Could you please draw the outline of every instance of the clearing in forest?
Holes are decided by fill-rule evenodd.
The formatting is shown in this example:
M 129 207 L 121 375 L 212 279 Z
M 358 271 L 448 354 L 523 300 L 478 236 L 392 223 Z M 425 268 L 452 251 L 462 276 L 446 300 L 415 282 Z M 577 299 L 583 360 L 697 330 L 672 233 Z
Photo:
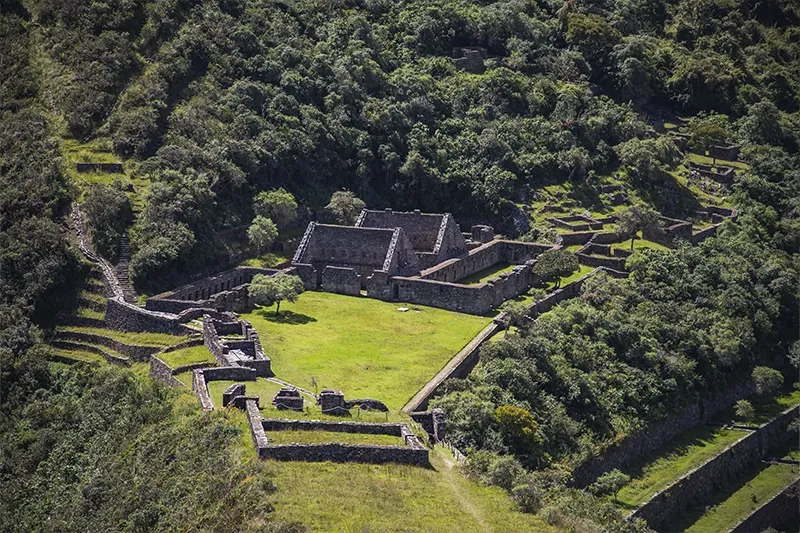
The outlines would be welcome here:
M 420 306 L 319 292 L 306 292 L 301 295 L 296 303 L 283 303 L 278 316 L 273 309 L 258 309 L 241 317 L 251 322 L 258 332 L 266 353 L 272 360 L 272 368 L 277 377 L 304 388 L 313 390 L 312 377 L 319 388 L 334 388 L 342 390 L 348 399 L 369 397 L 384 401 L 391 410 L 398 410 L 492 319 Z M 409 308 L 405 313 L 397 310 L 404 307 Z

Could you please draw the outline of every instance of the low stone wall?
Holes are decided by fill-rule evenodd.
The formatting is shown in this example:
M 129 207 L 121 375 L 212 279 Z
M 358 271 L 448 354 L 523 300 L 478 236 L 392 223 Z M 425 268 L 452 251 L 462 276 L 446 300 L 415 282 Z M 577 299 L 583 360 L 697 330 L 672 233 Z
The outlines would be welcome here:
M 100 356 L 110 363 L 116 364 L 122 366 L 130 366 L 132 362 L 128 358 L 116 356 L 90 344 L 83 344 L 75 342 L 59 340 L 55 340 L 50 343 L 53 347 L 67 350 L 80 351 L 85 351 Z
M 70 315 L 59 319 L 59 323 L 66 326 L 85 327 L 104 329 L 106 329 L 107 325 L 105 320 Z
M 391 283 L 397 287 L 397 299 L 411 303 L 446 309 L 469 314 L 484 315 L 497 307 L 507 300 L 527 291 L 531 282 L 531 274 L 530 267 L 526 265 L 520 265 L 511 272 L 502 274 L 495 280 L 477 285 L 466 285 L 415 278 L 403 278 L 397 277 L 391 278 Z
M 122 163 L 103 163 L 81 162 L 75 162 L 76 171 L 80 173 L 95 172 L 120 173 L 124 173 L 124 171 Z
M 206 382 L 213 381 L 221 381 L 225 380 L 234 381 L 256 381 L 257 377 L 257 373 L 254 369 L 246 367 L 236 367 L 231 366 L 227 367 L 220 367 L 208 368 L 201 371 L 195 371 L 195 373 L 200 372 Z
M 193 373 L 192 386 L 192 390 L 198 398 L 201 405 L 201 409 L 204 411 L 213 411 L 214 406 L 209 393 L 205 376 L 204 375 L 207 370 L 195 370 Z
M 625 270 L 626 258 L 602 257 L 580 253 L 576 253 L 580 264 L 592 267 L 607 267 L 616 270 Z
M 130 345 L 109 337 L 102 335 L 81 332 L 63 331 L 57 332 L 57 339 L 69 340 L 78 342 L 103 345 L 116 351 L 138 362 L 144 362 L 149 360 L 151 356 L 162 349 L 158 346 Z
M 652 529 L 660 530 L 672 519 L 691 507 L 707 505 L 724 487 L 755 467 L 761 460 L 769 455 L 772 451 L 788 444 L 794 437 L 793 433 L 788 431 L 788 426 L 800 413 L 800 405 L 785 411 L 774 419 L 753 432 L 743 437 L 717 455 L 683 476 L 664 490 L 654 496 L 635 511 L 631 516 L 645 520 Z
M 361 287 L 361 276 L 354 270 L 356 269 L 330 266 L 328 266 L 323 269 L 321 280 L 322 290 L 328 292 L 356 296 L 360 295 Z
M 692 244 L 696 245 L 702 242 L 707 239 L 716 235 L 718 231 L 719 224 L 717 224 L 701 230 L 693 234 L 691 240 Z
M 595 231 L 590 231 L 586 232 L 578 232 L 558 234 L 561 239 L 561 244 L 564 246 L 581 245 L 585 244 L 599 233 Z
M 182 387 L 184 384 L 174 377 L 172 369 L 170 368 L 168 364 L 153 354 L 150 358 L 150 369 L 149 373 L 150 377 L 170 387 Z
M 705 423 L 722 410 L 727 408 L 738 400 L 749 396 L 755 391 L 751 382 L 737 384 L 686 407 L 677 413 L 652 423 L 649 427 L 617 443 L 605 451 L 602 456 L 590 460 L 577 467 L 573 472 L 573 478 L 576 486 L 583 488 L 589 485 L 602 474 L 615 468 L 622 469 L 633 464 L 655 451 L 680 434 L 700 424 Z
M 402 436 L 402 429 L 405 424 L 397 423 L 368 423 L 344 421 L 340 422 L 317 420 L 262 419 L 262 426 L 265 431 L 303 430 L 348 433 Z
M 733 527 L 728 533 L 762 533 L 768 526 L 776 529 L 790 531 L 800 523 L 800 501 L 798 501 L 798 493 L 800 493 L 800 479 L 791 482 L 780 492 Z
M 269 445 L 258 450 L 260 459 L 270 459 L 282 461 L 333 462 L 342 463 L 353 462 L 357 463 L 380 464 L 391 463 L 406 464 L 423 467 L 430 467 L 429 457 L 427 449 L 418 449 L 409 447 L 377 445 L 355 445 L 335 443 L 320 443 L 318 444 L 287 444 Z

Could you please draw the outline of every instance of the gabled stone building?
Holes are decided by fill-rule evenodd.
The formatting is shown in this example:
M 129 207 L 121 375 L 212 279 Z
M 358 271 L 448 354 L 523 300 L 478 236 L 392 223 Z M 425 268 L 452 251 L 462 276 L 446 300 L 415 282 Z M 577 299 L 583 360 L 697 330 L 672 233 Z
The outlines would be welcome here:
M 380 210 L 365 210 L 360 215 L 355 226 L 365 228 L 402 228 L 419 260 L 419 265 L 422 270 L 426 269 L 445 260 L 464 255 L 468 250 L 463 234 L 450 213 L 442 214 L 422 213 L 418 210 L 411 212 L 394 211 L 390 209 Z
M 385 280 L 390 276 L 413 276 L 420 273 L 420 264 L 403 228 L 368 228 L 320 224 L 311 222 L 304 235 L 292 261 L 292 265 L 303 280 L 306 288 L 313 289 L 321 288 L 326 291 L 347 294 L 360 294 L 361 289 L 366 289 L 369 279 L 376 273 L 380 273 Z

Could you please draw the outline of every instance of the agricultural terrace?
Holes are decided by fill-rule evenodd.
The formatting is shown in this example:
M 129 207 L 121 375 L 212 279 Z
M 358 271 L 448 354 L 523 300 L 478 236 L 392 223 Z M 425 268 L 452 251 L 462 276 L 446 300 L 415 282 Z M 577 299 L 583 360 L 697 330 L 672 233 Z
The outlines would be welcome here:
M 629 509 L 634 509 L 671 484 L 680 477 L 721 452 L 728 446 L 747 435 L 747 431 L 699 426 L 686 432 L 674 439 L 645 461 L 641 467 L 628 473 L 631 477 L 631 481 L 619 491 L 617 501 L 620 505 Z
M 320 292 L 306 292 L 301 295 L 296 303 L 284 303 L 277 317 L 273 308 L 262 308 L 243 315 L 257 330 L 277 377 L 301 387 L 313 390 L 312 378 L 320 390 L 327 387 L 341 389 L 347 398 L 371 397 L 383 401 L 392 410 L 398 410 L 491 320 L 486 317 L 478 317 L 444 310 Z M 405 313 L 397 310 L 405 307 L 410 308 Z
M 800 477 L 800 466 L 788 464 L 770 464 L 762 463 L 753 476 L 740 486 L 732 486 L 721 492 L 718 503 L 704 510 L 689 514 L 685 519 L 676 524 L 675 531 L 684 531 L 688 533 L 714 533 L 720 531 L 727 531 L 782 490 L 789 484 Z M 792 453 L 784 458 L 789 458 Z

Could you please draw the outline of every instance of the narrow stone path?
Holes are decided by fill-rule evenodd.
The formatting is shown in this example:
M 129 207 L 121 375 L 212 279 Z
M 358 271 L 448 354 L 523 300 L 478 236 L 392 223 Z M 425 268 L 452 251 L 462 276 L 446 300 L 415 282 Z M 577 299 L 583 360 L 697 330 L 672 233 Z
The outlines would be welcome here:
M 120 240 L 118 260 L 117 264 L 114 268 L 114 272 L 118 280 L 124 296 L 125 301 L 136 304 L 137 300 L 137 295 L 129 276 L 129 265 L 131 257 L 131 250 L 129 238 L 127 233 L 122 235 Z

